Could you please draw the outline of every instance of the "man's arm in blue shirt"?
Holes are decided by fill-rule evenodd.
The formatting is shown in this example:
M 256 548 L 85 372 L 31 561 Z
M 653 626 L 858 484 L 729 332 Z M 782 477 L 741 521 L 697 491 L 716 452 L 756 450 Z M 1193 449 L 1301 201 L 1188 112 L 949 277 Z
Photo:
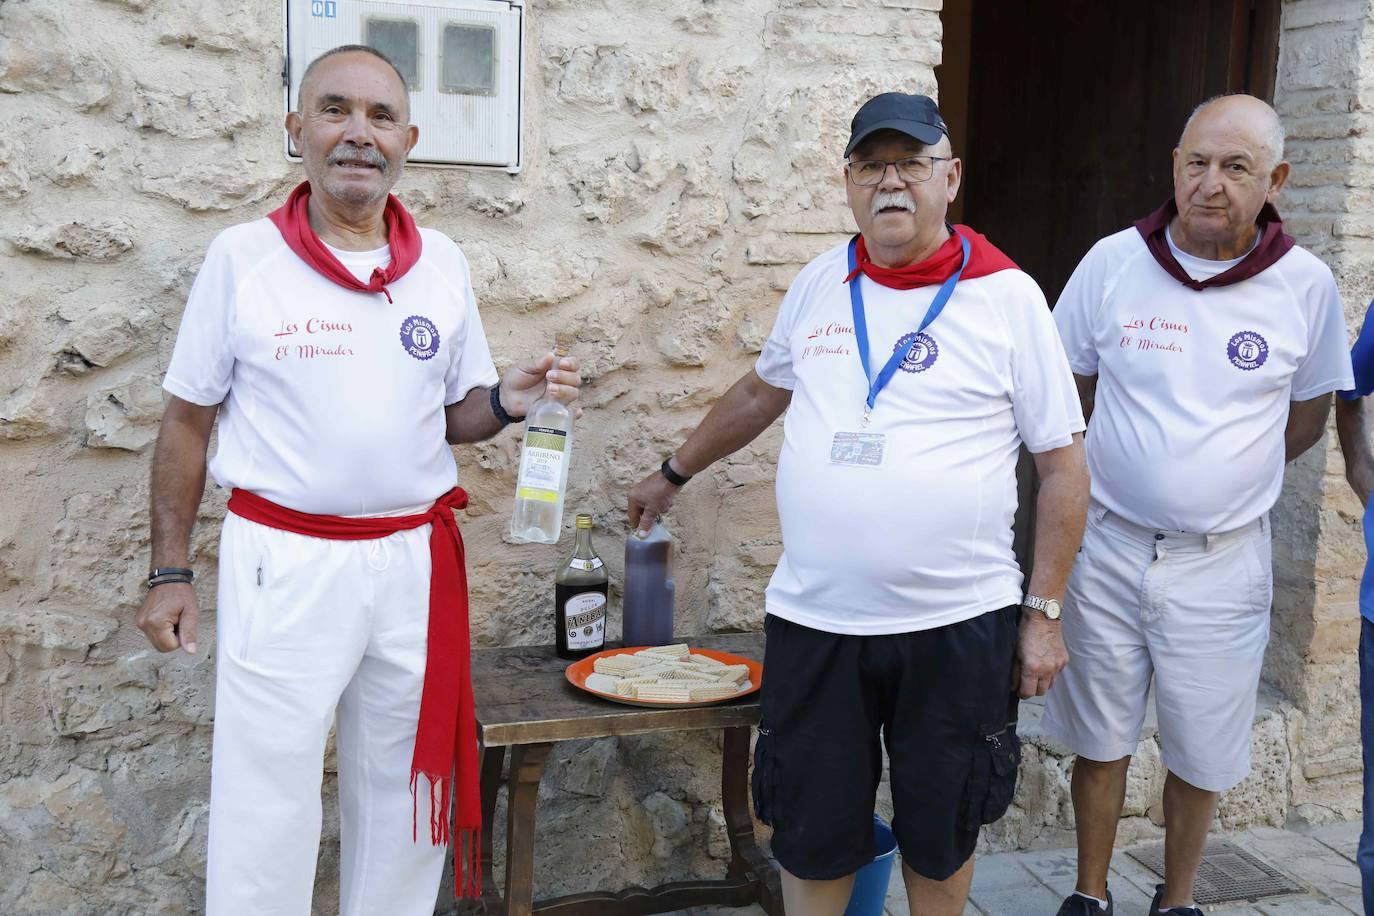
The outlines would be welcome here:
M 1338 392 L 1335 411 L 1338 437 L 1346 467 L 1346 478 L 1363 503 L 1367 506 L 1374 484 L 1374 453 L 1371 449 L 1371 413 L 1368 396 L 1374 391 L 1374 322 L 1370 319 L 1374 311 L 1372 302 L 1352 351 L 1352 362 L 1355 390 Z

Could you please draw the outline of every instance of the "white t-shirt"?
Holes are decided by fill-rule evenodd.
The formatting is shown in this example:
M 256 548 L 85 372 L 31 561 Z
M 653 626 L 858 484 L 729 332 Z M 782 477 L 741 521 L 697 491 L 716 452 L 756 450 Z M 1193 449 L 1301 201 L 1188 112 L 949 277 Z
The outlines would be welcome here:
M 1013 556 L 1011 527 L 1017 504 L 1015 468 L 1021 443 L 1035 453 L 1066 446 L 1084 426 L 1075 388 L 1042 293 L 1028 275 L 1014 269 L 959 282 L 941 315 L 918 338 L 918 345 L 877 398 L 869 427 L 860 425 L 868 389 L 856 348 L 843 244 L 811 261 L 791 285 L 755 370 L 767 384 L 794 391 L 786 416 L 776 489 L 785 551 L 766 591 L 767 612 L 818 630 L 861 635 L 909 632 L 951 624 L 1022 600 L 1022 575 Z M 939 287 L 892 291 L 861 276 L 874 375 L 920 322 Z M 881 466 L 859 466 L 831 461 L 837 432 L 885 436 Z
M 1075 269 L 1053 314 L 1074 373 L 1099 377 L 1086 448 L 1094 498 L 1112 511 L 1140 525 L 1166 530 L 1206 533 L 1233 530 L 1256 519 L 1271 509 L 1281 489 L 1285 454 L 1284 433 L 1290 403 L 1353 386 L 1342 305 L 1330 270 L 1306 250 L 1296 246 L 1257 276 L 1226 286 L 1192 290 L 1167 274 L 1152 257 L 1139 233 L 1133 227 L 1100 240 Z
M 389 290 L 394 302 L 384 296 L 347 290 L 323 277 L 290 250 L 273 223 L 262 219 L 227 229 L 213 241 L 191 291 L 163 386 L 171 394 L 201 406 L 220 404 L 218 448 L 208 467 L 220 486 L 244 488 L 287 507 L 316 514 L 375 515 L 428 504 L 456 484 L 456 464 L 445 438 L 444 406 L 458 402 L 473 388 L 498 382 L 471 287 L 468 264 L 458 247 L 442 233 L 422 229 L 422 256 Z M 346 252 L 334 251 L 363 280 L 388 252 Z

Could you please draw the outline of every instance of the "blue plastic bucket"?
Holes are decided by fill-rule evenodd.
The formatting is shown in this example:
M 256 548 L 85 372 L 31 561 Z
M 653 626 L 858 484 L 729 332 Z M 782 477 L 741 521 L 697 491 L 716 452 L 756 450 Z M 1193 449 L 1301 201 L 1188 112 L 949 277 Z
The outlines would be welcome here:
M 874 819 L 874 831 L 876 854 L 873 860 L 858 870 L 849 902 L 845 911 L 845 916 L 882 916 L 897 850 L 897 845 L 893 831 L 875 814 Z

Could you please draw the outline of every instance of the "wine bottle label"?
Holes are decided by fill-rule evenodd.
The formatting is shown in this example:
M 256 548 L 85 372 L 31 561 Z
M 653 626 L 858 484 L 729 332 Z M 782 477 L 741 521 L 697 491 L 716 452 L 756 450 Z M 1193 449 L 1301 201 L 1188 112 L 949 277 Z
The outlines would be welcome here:
M 522 452 L 517 491 L 518 498 L 558 502 L 563 464 L 566 458 L 567 431 L 538 427 L 531 427 L 526 432 Z
M 604 564 L 598 556 L 589 560 L 573 557 L 569 563 L 569 568 L 585 571 L 591 571 L 602 568 Z
M 604 632 L 607 600 L 606 596 L 598 592 L 584 592 L 569 599 L 564 606 L 567 635 L 567 644 L 569 649 L 585 649 L 603 646 L 605 637 Z

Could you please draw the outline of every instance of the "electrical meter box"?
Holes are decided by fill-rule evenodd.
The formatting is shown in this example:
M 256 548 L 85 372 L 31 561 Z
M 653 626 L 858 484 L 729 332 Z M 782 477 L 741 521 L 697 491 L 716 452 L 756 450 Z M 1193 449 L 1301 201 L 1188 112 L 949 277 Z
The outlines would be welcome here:
M 381 2 L 377 0 L 287 0 L 287 110 L 296 108 L 301 79 L 308 64 L 321 54 L 339 45 L 358 44 L 374 47 L 392 60 L 408 82 L 411 122 L 419 128 L 419 140 L 409 159 L 410 163 L 499 168 L 518 173 L 522 162 L 523 33 L 525 0 L 412 0 L 408 2 Z M 288 137 L 287 155 L 297 156 Z

